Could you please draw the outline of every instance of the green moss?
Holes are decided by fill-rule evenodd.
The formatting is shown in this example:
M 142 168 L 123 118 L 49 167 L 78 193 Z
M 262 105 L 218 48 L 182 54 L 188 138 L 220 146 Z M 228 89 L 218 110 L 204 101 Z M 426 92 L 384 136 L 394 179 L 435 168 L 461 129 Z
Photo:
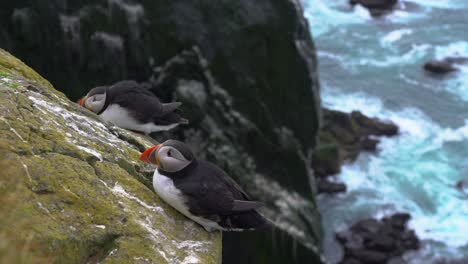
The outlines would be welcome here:
M 1 83 L 6 86 L 13 89 L 17 89 L 19 86 L 19 84 L 13 83 L 0 79 L 0 83 Z M 0 77 L 2 77 L 1 75 Z
M 4 77 L 10 77 L 10 75 L 12 75 L 7 72 L 0 71 L 0 77 L 6 78 Z

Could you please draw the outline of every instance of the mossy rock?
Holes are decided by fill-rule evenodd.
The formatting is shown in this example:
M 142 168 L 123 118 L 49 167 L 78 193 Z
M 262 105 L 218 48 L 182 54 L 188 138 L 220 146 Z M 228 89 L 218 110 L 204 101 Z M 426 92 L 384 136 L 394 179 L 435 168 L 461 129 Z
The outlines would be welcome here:
M 321 144 L 316 147 L 314 154 L 313 163 L 312 165 L 315 170 L 315 175 L 322 177 L 339 173 L 341 170 L 342 161 L 340 153 L 340 147 L 336 144 L 332 143 L 330 144 Z
M 219 263 L 221 259 L 221 232 L 209 233 L 168 206 L 152 191 L 149 177 L 151 169 L 138 161 L 140 149 L 156 143 L 147 138 L 138 136 L 103 122 L 99 117 L 80 108 L 51 86 L 45 79 L 10 54 L 0 49 L 0 156 L 0 199 L 2 203 L 0 211 L 0 263 Z

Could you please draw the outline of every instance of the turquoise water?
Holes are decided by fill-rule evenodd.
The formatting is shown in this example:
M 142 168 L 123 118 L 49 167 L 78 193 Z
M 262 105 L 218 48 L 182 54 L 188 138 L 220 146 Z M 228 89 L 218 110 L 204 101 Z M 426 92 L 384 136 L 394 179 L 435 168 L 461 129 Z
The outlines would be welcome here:
M 342 173 L 336 176 L 348 186 L 348 193 L 336 196 L 322 195 L 318 198 L 326 229 L 325 252 L 332 263 L 338 261 L 342 254 L 333 238 L 334 232 L 345 228 L 358 219 L 370 216 L 381 217 L 399 211 L 409 212 L 413 216 L 410 225 L 423 241 L 421 250 L 404 255 L 408 263 L 433 263 L 441 259 L 468 261 L 468 195 L 455 188 L 457 181 L 468 180 L 468 66 L 461 67 L 459 72 L 440 78 L 436 78 L 424 72 L 421 66 L 429 59 L 451 56 L 468 56 L 468 0 L 414 0 L 401 3 L 399 9 L 388 16 L 373 20 L 365 9 L 348 7 L 347 0 L 302 0 L 318 51 L 323 106 L 344 111 L 359 110 L 368 115 L 390 120 L 399 125 L 401 132 L 398 137 L 382 139 L 378 154 L 361 154 L 356 162 L 345 166 Z

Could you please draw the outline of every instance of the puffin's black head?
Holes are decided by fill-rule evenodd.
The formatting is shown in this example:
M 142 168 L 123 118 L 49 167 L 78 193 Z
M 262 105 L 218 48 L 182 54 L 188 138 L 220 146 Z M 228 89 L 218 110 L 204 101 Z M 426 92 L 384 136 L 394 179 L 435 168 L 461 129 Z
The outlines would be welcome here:
M 86 96 L 79 100 L 78 104 L 96 113 L 97 113 L 101 112 L 105 104 L 106 98 L 106 96 L 107 86 L 100 86 L 94 88 L 90 90 Z
M 195 156 L 187 145 L 182 142 L 175 140 L 168 140 L 160 144 L 152 147 L 151 147 L 146 150 L 141 154 L 140 159 L 141 160 L 148 163 L 157 165 L 159 170 L 162 170 L 168 172 L 176 172 L 181 170 L 188 166 L 191 162 L 195 160 Z

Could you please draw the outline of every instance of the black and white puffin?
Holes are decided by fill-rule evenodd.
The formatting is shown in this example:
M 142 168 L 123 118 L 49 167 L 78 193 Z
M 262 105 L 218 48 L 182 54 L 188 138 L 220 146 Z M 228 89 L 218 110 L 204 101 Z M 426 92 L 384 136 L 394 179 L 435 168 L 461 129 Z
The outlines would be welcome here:
M 161 131 L 165 131 L 173 128 L 180 124 L 186 124 L 189 122 L 174 112 L 182 103 L 177 102 L 162 104 L 158 97 L 148 90 L 142 87 L 136 81 L 122 81 L 110 86 L 101 86 L 91 89 L 86 96 L 79 100 L 78 104 L 92 111 L 100 116 L 106 121 L 110 122 L 122 128 L 145 134 Z
M 221 169 L 212 163 L 197 159 L 187 145 L 177 140 L 168 140 L 163 143 L 149 148 L 142 153 L 140 159 L 145 162 L 158 165 L 153 177 L 153 186 L 156 192 L 162 199 L 181 213 L 204 227 L 209 232 L 216 230 L 229 231 L 237 231 L 259 229 L 267 226 L 267 220 L 257 212 L 258 208 L 262 207 L 263 203 L 251 200 L 238 184 Z

